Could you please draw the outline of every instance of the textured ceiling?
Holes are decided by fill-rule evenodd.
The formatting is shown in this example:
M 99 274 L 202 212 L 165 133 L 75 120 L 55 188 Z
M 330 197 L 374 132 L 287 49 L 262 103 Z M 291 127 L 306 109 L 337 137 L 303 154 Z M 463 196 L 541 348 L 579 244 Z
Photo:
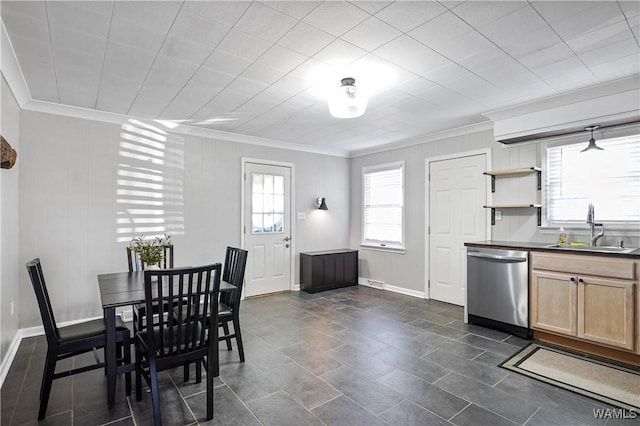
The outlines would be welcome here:
M 162 119 L 242 134 L 331 149 L 355 151 L 488 120 L 482 113 L 622 78 L 640 74 L 640 1 L 325 1 L 186 1 L 18 2 L 2 0 L 0 13 L 33 99 L 147 118 Z M 337 119 L 329 115 L 326 96 L 329 88 L 345 76 L 356 77 L 356 83 L 371 92 L 368 110 L 361 118 Z

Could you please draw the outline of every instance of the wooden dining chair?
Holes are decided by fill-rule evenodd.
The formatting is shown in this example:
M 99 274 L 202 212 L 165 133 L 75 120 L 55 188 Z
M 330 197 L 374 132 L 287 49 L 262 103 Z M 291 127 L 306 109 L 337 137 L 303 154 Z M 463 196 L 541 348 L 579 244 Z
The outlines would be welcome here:
M 236 287 L 234 291 L 221 293 L 218 305 L 218 326 L 223 328 L 224 334 L 219 336 L 219 341 L 226 341 L 227 349 L 232 350 L 231 340 L 235 338 L 238 347 L 239 357 L 241 362 L 245 361 L 239 318 L 239 311 L 242 293 L 248 251 L 239 248 L 231 247 L 227 247 L 222 275 L 222 281 L 226 282 Z M 188 381 L 189 377 L 189 364 L 184 364 L 184 382 Z M 196 364 L 196 377 L 201 376 L 201 364 Z M 219 363 L 216 361 L 214 372 L 214 376 L 219 376 Z M 229 322 L 232 322 L 233 328 L 233 333 L 230 333 Z
M 135 272 L 144 271 L 147 265 L 145 265 L 140 258 L 139 254 L 128 245 L 126 248 L 129 272 Z M 134 330 L 134 335 L 137 331 L 142 329 L 142 325 L 146 318 L 146 310 L 144 304 L 136 304 L 132 306 Z M 174 248 L 173 244 L 171 244 L 164 246 L 163 259 L 160 265 L 161 269 L 174 268 Z M 157 315 L 157 309 L 154 309 L 153 313 Z
M 106 343 L 106 330 L 104 319 L 91 320 L 63 327 L 57 327 L 53 310 L 48 294 L 40 260 L 36 258 L 26 263 L 26 267 L 35 292 L 47 340 L 47 352 L 40 393 L 40 404 L 38 416 L 38 420 L 44 419 L 52 386 L 53 380 L 96 369 L 105 367 L 105 363 L 99 360 L 96 352 L 96 363 L 91 365 L 60 372 L 56 372 L 56 365 L 57 361 L 77 355 L 103 348 Z M 116 340 L 121 358 L 117 362 L 131 363 L 130 332 L 120 317 L 116 317 Z M 131 394 L 131 372 L 125 374 L 127 396 Z
M 142 397 L 142 377 L 144 377 L 151 389 L 155 425 L 161 425 L 161 415 L 158 384 L 158 372 L 184 365 L 193 362 L 206 362 L 207 373 L 207 420 L 213 419 L 213 372 L 218 358 L 217 341 L 210 337 L 210 331 L 216 323 L 216 315 L 220 290 L 221 263 L 211 265 L 160 270 L 148 270 L 144 272 L 145 286 L 145 303 L 148 313 L 156 306 L 159 315 L 168 319 L 156 323 L 147 320 L 142 330 L 137 332 L 134 339 L 136 347 L 136 397 L 139 402 Z M 196 377 L 196 382 L 200 382 L 200 377 Z
M 219 325 L 223 328 L 224 334 L 219 337 L 219 341 L 226 341 L 228 351 L 232 350 L 231 340 L 235 339 L 238 347 L 239 357 L 241 362 L 245 361 L 241 332 L 239 314 L 248 251 L 239 248 L 231 247 L 227 247 L 226 252 L 223 271 L 222 280 L 236 287 L 236 291 L 221 293 L 218 311 L 218 317 Z M 233 333 L 230 333 L 229 322 L 233 324 Z M 216 375 L 218 375 L 218 366 L 216 363 Z

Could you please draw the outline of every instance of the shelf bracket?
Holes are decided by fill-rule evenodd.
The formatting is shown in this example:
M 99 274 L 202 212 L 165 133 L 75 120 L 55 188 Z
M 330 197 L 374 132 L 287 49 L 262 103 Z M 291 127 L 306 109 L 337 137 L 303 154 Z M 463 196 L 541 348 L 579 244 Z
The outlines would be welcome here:
M 491 175 L 491 192 L 494 193 L 495 193 L 495 175 Z
M 491 208 L 491 225 L 495 225 L 495 210 L 496 210 L 495 208 Z
M 541 170 L 536 170 L 537 176 L 537 189 L 540 190 L 541 190 L 542 179 L 541 176 Z M 540 227 L 540 224 L 539 225 Z
M 541 207 L 536 207 L 537 211 L 538 227 L 542 226 L 541 225 Z

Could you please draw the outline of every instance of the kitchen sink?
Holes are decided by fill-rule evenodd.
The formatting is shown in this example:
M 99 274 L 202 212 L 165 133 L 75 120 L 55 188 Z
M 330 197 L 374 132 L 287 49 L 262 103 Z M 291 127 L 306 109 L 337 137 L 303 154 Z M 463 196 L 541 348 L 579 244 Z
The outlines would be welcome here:
M 562 250 L 567 250 L 586 251 L 593 252 L 612 253 L 616 253 L 627 254 L 632 252 L 636 250 L 636 248 L 629 247 L 605 246 L 560 246 L 557 244 L 547 245 L 546 248 L 552 248 Z

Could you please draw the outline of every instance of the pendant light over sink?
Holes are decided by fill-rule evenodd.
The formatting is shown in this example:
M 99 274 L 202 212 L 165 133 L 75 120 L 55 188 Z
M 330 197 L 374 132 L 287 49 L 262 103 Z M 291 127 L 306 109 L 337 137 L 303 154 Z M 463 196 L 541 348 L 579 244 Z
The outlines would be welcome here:
M 591 138 L 590 138 L 588 146 L 584 149 L 579 152 L 583 152 L 591 150 L 605 150 L 602 148 L 597 146 L 595 140 L 593 136 L 593 131 L 598 129 L 601 127 L 598 125 L 594 125 L 592 126 L 588 126 L 584 129 L 591 132 Z
M 329 102 L 329 109 L 332 116 L 338 118 L 354 118 L 363 115 L 366 109 L 368 100 L 366 94 L 359 88 L 355 84 L 355 78 L 349 77 L 341 79 L 341 85 L 335 89 L 335 92 L 330 95 Z

